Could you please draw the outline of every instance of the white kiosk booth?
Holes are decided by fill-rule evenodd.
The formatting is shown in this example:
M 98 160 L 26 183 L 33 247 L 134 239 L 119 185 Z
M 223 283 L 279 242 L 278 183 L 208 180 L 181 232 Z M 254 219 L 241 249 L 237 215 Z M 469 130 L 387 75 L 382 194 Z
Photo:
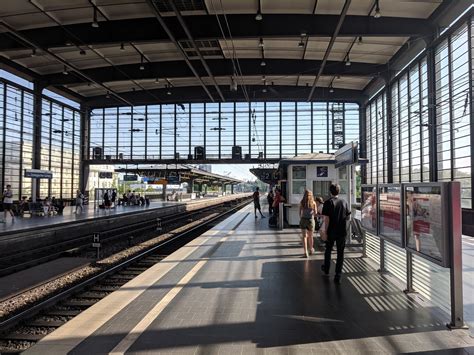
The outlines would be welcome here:
M 355 194 L 356 176 L 354 167 L 358 163 L 357 148 L 357 144 L 352 142 L 339 149 L 335 154 L 317 153 L 312 153 L 281 160 L 279 166 L 280 172 L 284 178 L 281 182 L 283 193 L 287 201 L 285 210 L 287 223 L 292 226 L 299 225 L 299 205 L 306 188 L 313 192 L 314 197 L 321 196 L 325 200 L 330 197 L 329 186 L 333 183 L 338 183 L 341 188 L 340 196 L 348 202 L 350 206 L 356 202 Z

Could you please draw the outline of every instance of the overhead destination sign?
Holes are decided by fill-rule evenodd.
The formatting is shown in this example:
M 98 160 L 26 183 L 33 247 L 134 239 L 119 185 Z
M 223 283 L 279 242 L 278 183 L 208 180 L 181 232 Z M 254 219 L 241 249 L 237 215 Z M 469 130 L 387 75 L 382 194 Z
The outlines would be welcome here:
M 353 164 L 358 162 L 358 159 L 357 144 L 352 142 L 348 144 L 347 144 L 338 150 L 335 154 L 335 161 L 336 159 L 335 167 L 337 168 Z
M 24 177 L 29 178 L 49 179 L 53 179 L 53 175 L 52 171 L 36 169 L 25 169 L 24 172 Z

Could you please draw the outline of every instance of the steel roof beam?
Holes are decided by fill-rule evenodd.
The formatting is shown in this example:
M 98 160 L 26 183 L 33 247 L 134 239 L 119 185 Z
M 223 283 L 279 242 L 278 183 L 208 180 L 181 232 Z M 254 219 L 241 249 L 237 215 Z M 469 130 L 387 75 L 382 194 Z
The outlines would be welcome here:
M 176 87 L 172 89 L 172 95 L 167 95 L 167 89 L 161 89 L 151 90 L 152 93 L 160 98 L 160 102 L 153 101 L 149 96 L 144 95 L 139 91 L 122 92 L 119 94 L 136 105 L 180 103 L 187 102 L 195 103 L 210 102 L 209 97 L 205 95 L 200 86 L 186 87 Z M 284 86 L 274 85 L 271 89 L 264 93 L 261 85 L 248 85 L 247 87 L 251 101 L 305 101 L 312 87 L 301 86 L 296 88 L 294 85 Z M 318 87 L 315 88 L 312 101 L 335 101 L 361 103 L 367 99 L 360 90 L 338 89 L 331 93 L 328 88 Z M 109 107 L 116 107 L 118 103 L 112 102 L 103 95 L 90 97 L 85 99 L 88 106 L 96 108 Z M 235 92 L 230 90 L 229 86 L 219 86 L 226 100 L 230 102 L 246 102 L 247 100 L 243 94 L 242 90 Z
M 319 79 L 323 72 L 328 58 L 331 52 L 336 39 L 339 35 L 340 29 L 344 21 L 348 10 L 352 0 L 345 0 L 345 3 L 340 15 L 339 20 L 334 31 L 327 48 L 322 62 L 319 68 L 318 73 L 313 83 L 312 88 L 310 92 L 308 98 L 309 102 L 312 98 L 313 94 Z
M 152 18 L 140 18 L 136 19 L 105 21 L 100 23 L 100 31 L 91 27 L 90 21 L 81 24 L 63 25 L 65 30 L 59 30 L 58 26 L 19 31 L 42 47 L 49 48 L 64 47 L 68 41 L 74 42 L 74 38 L 70 38 L 67 32 L 72 33 L 88 45 L 117 44 L 124 42 L 136 42 L 165 41 L 170 40 L 165 30 L 156 26 L 156 20 Z M 234 39 L 243 38 L 274 37 L 292 37 L 299 38 L 302 31 L 306 32 L 310 37 L 331 37 L 338 22 L 339 15 L 266 14 L 264 23 L 256 22 L 253 14 L 235 14 L 226 16 Z M 363 16 L 347 15 L 340 29 L 339 36 L 354 37 L 358 36 L 369 37 L 373 36 L 382 37 L 388 36 L 393 37 L 425 36 L 435 30 L 434 25 L 427 19 L 420 19 L 389 17 L 383 17 L 382 21 L 369 16 Z M 185 16 L 186 23 L 195 41 L 221 38 L 222 36 L 214 15 L 201 15 L 197 16 Z M 186 34 L 180 25 L 177 17 L 166 17 L 166 27 L 174 34 L 174 38 L 178 41 L 187 39 Z M 18 43 L 10 38 L 5 34 L 0 34 L 0 51 L 28 48 L 24 44 Z
M 188 39 L 191 43 L 199 58 L 208 76 L 212 81 L 222 101 L 225 101 L 224 97 L 207 63 L 202 54 L 186 24 L 180 12 L 175 5 L 173 0 L 169 0 L 168 2 L 175 13 L 177 17 L 180 24 L 185 32 Z
M 136 64 L 129 64 L 118 66 L 119 71 L 111 67 L 102 67 L 82 70 L 87 74 L 103 82 L 128 80 L 129 77 L 135 80 L 162 78 L 167 78 L 171 80 L 174 78 L 192 77 L 193 73 L 183 61 L 164 61 L 147 63 L 145 70 L 140 70 Z M 316 75 L 322 64 L 322 60 L 278 59 L 265 59 L 266 65 L 265 70 L 267 76 L 281 76 Z M 381 64 L 352 62 L 352 66 L 346 66 L 342 61 L 327 61 L 324 73 L 324 75 L 359 76 L 377 76 L 387 71 L 387 65 Z M 231 59 L 207 59 L 207 61 L 215 77 L 234 75 Z M 261 75 L 260 59 L 238 59 L 244 76 L 257 76 Z M 83 82 L 80 78 L 59 74 L 44 75 L 44 80 L 51 85 L 66 85 L 79 84 Z M 197 74 L 201 76 L 207 76 L 206 71 L 197 69 Z M 121 75 L 125 72 L 126 76 Z
M 158 21 L 163 29 L 166 33 L 167 37 L 171 40 L 176 47 L 179 52 L 189 68 L 193 74 L 200 83 L 202 87 L 212 102 L 215 102 L 214 98 L 203 81 L 202 80 L 199 75 L 196 71 L 193 65 L 190 61 L 187 55 L 176 39 L 173 33 L 170 29 L 161 15 L 154 1 L 155 0 L 147 0 L 147 3 Z

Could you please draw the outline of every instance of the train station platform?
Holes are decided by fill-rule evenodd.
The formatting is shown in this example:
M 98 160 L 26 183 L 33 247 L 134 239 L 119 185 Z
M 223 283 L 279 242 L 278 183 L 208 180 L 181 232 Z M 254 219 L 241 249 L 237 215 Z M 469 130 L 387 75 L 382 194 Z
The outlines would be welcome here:
M 342 284 L 338 285 L 319 273 L 322 254 L 317 253 L 308 259 L 303 258 L 297 229 L 268 230 L 267 219 L 254 219 L 252 206 L 247 206 L 129 282 L 52 333 L 28 350 L 26 354 L 178 353 L 182 354 L 323 353 L 383 353 L 428 352 L 473 353 L 474 341 L 467 330 L 448 330 L 436 309 L 424 307 L 408 296 L 386 276 L 377 272 L 369 260 L 364 258 L 356 251 L 347 253 Z
M 115 240 L 121 236 L 139 236 L 156 229 L 158 217 L 165 223 L 167 219 L 172 219 L 183 213 L 219 204 L 227 201 L 244 197 L 244 195 L 236 194 L 181 202 L 153 202 L 148 206 L 118 206 L 109 210 L 95 209 L 91 206 L 86 206 L 81 214 L 75 214 L 73 207 L 66 207 L 62 215 L 57 215 L 50 217 L 15 218 L 15 222 L 0 224 L 0 274 L 4 275 L 30 264 L 32 251 L 44 261 L 51 260 L 52 256 L 57 257 L 66 251 L 73 251 L 92 243 L 92 235 L 98 233 L 102 242 Z

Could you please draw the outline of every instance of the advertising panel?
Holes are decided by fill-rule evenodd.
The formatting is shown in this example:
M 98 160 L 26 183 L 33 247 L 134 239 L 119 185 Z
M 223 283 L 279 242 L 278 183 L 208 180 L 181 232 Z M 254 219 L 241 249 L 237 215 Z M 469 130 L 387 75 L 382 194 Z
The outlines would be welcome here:
M 449 202 L 447 198 L 442 196 L 442 184 L 437 184 L 420 186 L 414 185 L 405 185 L 406 221 L 406 247 L 420 255 L 440 265 L 445 266 L 449 265 L 449 261 L 447 256 L 448 234 L 443 223 L 447 222 L 444 215 L 445 211 L 444 205 Z
M 404 247 L 404 240 L 402 224 L 403 219 L 402 214 L 402 189 L 400 185 L 381 185 L 379 188 L 379 233 L 380 237 L 401 247 Z
M 361 222 L 362 226 L 365 230 L 377 235 L 377 187 L 374 185 L 362 185 L 361 188 L 362 201 L 361 208 Z

